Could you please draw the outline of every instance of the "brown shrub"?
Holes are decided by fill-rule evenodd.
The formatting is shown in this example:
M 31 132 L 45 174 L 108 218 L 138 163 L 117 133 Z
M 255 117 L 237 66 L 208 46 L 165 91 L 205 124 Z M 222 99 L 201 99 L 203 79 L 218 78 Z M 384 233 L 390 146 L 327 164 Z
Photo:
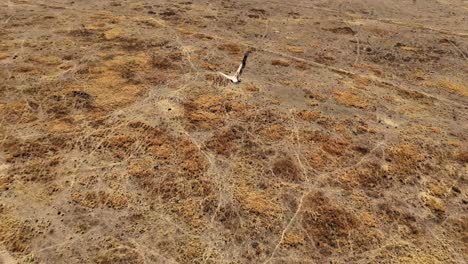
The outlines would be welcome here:
M 326 97 L 310 89 L 303 89 L 304 94 L 305 92 L 305 97 L 306 97 L 310 99 L 315 99 L 315 100 L 323 102 L 324 101 L 327 99 Z
M 218 49 L 224 51 L 228 52 L 229 54 L 234 55 L 240 54 L 241 50 L 241 47 L 239 45 L 231 43 L 225 43 L 227 44 L 222 44 L 218 46 Z
M 349 188 L 361 187 L 366 191 L 379 190 L 375 188 L 382 187 L 389 187 L 390 183 L 391 183 L 390 178 L 386 176 L 385 171 L 377 164 L 366 164 L 366 167 L 355 168 L 348 170 L 342 173 L 340 177 L 340 182 L 344 184 Z
M 313 168 L 316 169 L 321 170 L 334 165 L 335 161 L 332 156 L 322 150 L 311 152 L 306 154 L 308 155 L 306 156 L 308 164 Z
M 222 124 L 223 122 L 222 117 L 224 112 L 228 110 L 229 106 L 225 105 L 225 99 L 220 96 L 210 94 L 206 95 L 203 95 L 196 98 L 187 103 L 184 108 L 186 117 L 195 128 L 208 129 L 213 128 Z
M 349 212 L 336 206 L 326 197 L 322 193 L 318 192 L 307 196 L 304 200 L 304 210 L 302 214 L 302 225 L 310 237 L 313 237 L 316 242 L 316 245 L 322 254 L 326 255 L 330 254 L 333 249 L 338 248 L 342 245 L 346 244 L 351 231 L 356 229 L 359 227 L 359 223 L 355 217 Z
M 396 201 L 392 203 L 388 201 L 378 205 L 378 213 L 381 215 L 380 220 L 389 223 L 398 223 L 403 226 L 406 226 L 407 231 L 405 235 L 408 236 L 414 236 L 425 232 L 425 225 L 421 224 L 418 217 L 414 213 L 412 209 L 407 207 L 404 203 L 400 201 Z
M 9 189 L 10 187 L 10 185 L 13 181 L 12 177 L 4 176 L 0 176 L 0 191 L 5 191 Z
M 328 29 L 325 30 L 338 34 L 343 34 L 354 35 L 357 33 L 354 30 L 349 27 L 345 26 L 347 27 L 340 27 Z
M 154 68 L 163 69 L 169 69 L 173 67 L 173 65 L 172 63 L 168 57 L 157 54 L 153 54 L 151 57 L 151 64 Z
M 321 117 L 321 112 L 319 111 L 315 111 L 303 110 L 298 113 L 298 117 L 306 121 L 315 121 Z
M 145 138 L 148 140 L 158 140 L 156 144 L 160 144 L 158 139 L 165 139 L 169 138 L 169 136 L 165 130 L 157 127 L 154 127 L 145 123 L 139 121 L 128 123 L 128 127 L 134 129 L 134 130 L 147 136 L 153 138 Z
M 140 254 L 135 250 L 128 246 L 123 244 L 114 237 L 107 237 L 97 242 L 94 247 L 96 247 L 97 253 L 92 259 L 93 263 L 101 264 L 105 264 L 124 263 L 133 264 L 142 263 L 143 261 Z
M 31 64 L 19 64 L 16 68 L 15 70 L 20 73 L 33 72 L 33 71 L 36 72 L 39 70 Z
M 163 11 L 159 13 L 159 14 L 163 20 L 169 20 L 176 21 L 180 19 L 181 18 L 181 14 L 180 14 L 183 10 L 180 9 L 176 11 L 172 9 L 168 8 Z
M 21 141 L 14 138 L 9 138 L 5 140 L 3 144 L 3 148 L 6 154 L 6 162 L 13 162 L 23 160 L 49 157 L 53 155 L 66 146 L 66 139 L 58 137 L 57 140 L 53 137 L 38 138 L 40 139 Z
M 94 101 L 95 101 L 94 97 L 90 95 L 90 94 L 83 91 L 78 90 L 74 90 L 66 94 L 65 97 L 68 102 L 68 104 L 72 107 L 76 109 L 92 109 L 94 106 Z
M 170 157 L 174 152 L 175 154 L 175 150 L 170 144 L 164 143 L 160 145 L 158 145 L 150 146 L 149 149 L 150 153 L 155 156 L 153 157 L 166 159 Z
M 193 36 L 199 39 L 206 39 L 210 40 L 214 38 L 210 36 L 202 33 L 195 33 Z
M 468 150 L 464 150 L 459 152 L 454 155 L 455 159 L 463 163 L 468 163 Z
M 166 83 L 168 79 L 166 74 L 163 74 L 155 72 L 155 73 L 148 74 L 145 79 L 149 81 L 151 84 L 156 85 L 161 85 Z
M 442 79 L 440 80 L 432 81 L 428 81 L 424 83 L 424 85 L 430 87 L 441 88 L 458 94 L 463 96 L 468 97 L 468 84 L 454 81 L 446 79 Z
M 292 53 L 301 54 L 305 52 L 304 48 L 296 46 L 289 46 L 288 45 L 287 50 Z
M 211 94 L 207 94 L 198 97 L 193 100 L 191 104 L 194 108 L 208 110 L 212 112 L 222 111 L 223 110 L 224 98 L 220 96 Z
M 369 70 L 371 71 L 378 76 L 382 76 L 384 72 L 379 68 L 381 67 L 375 64 L 357 63 L 359 64 L 353 64 L 353 68 L 354 67 L 361 69 Z
M 299 61 L 297 61 L 294 65 L 295 68 L 299 70 L 306 70 L 310 69 L 310 66 L 306 63 Z
M 273 124 L 270 126 L 266 126 L 268 127 L 263 128 L 259 131 L 261 136 L 265 137 L 270 140 L 277 141 L 283 139 L 288 131 L 287 130 L 283 125 L 279 124 Z
M 339 104 L 345 105 L 346 106 L 350 106 L 358 108 L 364 109 L 368 108 L 368 103 L 367 103 L 358 95 L 352 92 L 343 90 L 336 90 L 334 94 L 335 101 Z
M 131 163 L 128 167 L 127 171 L 130 176 L 138 179 L 142 179 L 147 178 L 147 179 L 153 177 L 151 170 L 152 167 L 150 163 L 146 163 L 143 162 L 139 163 Z
M 300 233 L 286 233 L 284 237 L 283 243 L 288 247 L 292 248 L 300 246 L 305 244 L 305 236 L 302 232 Z
M 348 150 L 350 142 L 344 139 L 335 138 L 329 137 L 327 140 L 322 142 L 321 145 L 323 150 L 330 154 L 337 156 L 341 156 L 345 155 L 347 150 Z
M 402 90 L 398 90 L 398 94 L 404 98 L 408 99 L 417 100 L 426 99 L 430 100 L 430 98 L 425 95 L 421 93 L 416 91 Z
M 400 180 L 411 183 L 414 182 L 419 163 L 425 160 L 425 157 L 421 148 L 411 143 L 402 143 L 398 145 L 390 148 L 388 152 L 388 160 L 390 161 L 389 172 L 395 175 L 399 175 Z
M 37 114 L 36 110 L 39 106 L 37 104 L 23 100 L 15 101 L 3 104 L 4 103 L 0 103 L 0 117 L 5 121 L 9 123 L 26 123 L 31 122 L 37 120 Z
M 298 182 L 302 180 L 302 176 L 300 170 L 296 164 L 291 157 L 286 156 L 286 157 L 278 159 L 274 162 L 272 170 L 274 175 L 286 181 L 293 182 Z
M 203 216 L 202 205 L 198 199 L 189 198 L 185 200 L 178 202 L 171 206 L 171 211 L 181 217 L 184 222 L 190 226 L 194 228 L 198 228 L 202 227 L 205 223 L 203 221 Z
M 189 140 L 185 139 L 179 139 L 174 147 L 179 158 L 177 161 L 182 169 L 183 175 L 192 178 L 196 177 L 201 176 L 207 167 L 205 157 L 200 150 L 194 143 Z
M 244 89 L 251 92 L 255 92 L 259 91 L 259 88 L 253 84 L 246 84 L 248 85 L 244 86 Z
M 122 39 L 127 39 L 129 36 L 128 32 L 121 28 L 113 28 L 103 33 L 103 38 L 107 40 Z
M 290 62 L 286 61 L 287 60 L 275 59 L 277 60 L 272 60 L 271 63 L 272 65 L 277 66 L 286 67 L 290 66 Z
M 154 181 L 155 181 L 153 186 L 147 186 L 152 188 L 148 190 L 153 193 L 151 194 L 157 195 L 165 201 L 174 201 L 179 202 L 186 199 L 192 199 L 196 198 L 205 197 L 211 195 L 213 191 L 213 184 L 209 181 L 204 180 L 200 179 L 193 179 L 189 180 L 181 178 L 174 177 L 172 178 L 166 178 L 159 182 L 155 178 Z
M 56 177 L 56 173 L 54 173 L 54 168 L 58 166 L 61 160 L 56 157 L 49 159 L 40 159 L 30 160 L 22 165 L 24 166 L 16 167 L 10 171 L 18 175 L 21 175 L 21 179 L 27 181 L 39 182 L 46 183 L 53 181 Z
M 84 193 L 79 192 L 75 192 L 71 194 L 71 200 L 76 203 L 82 206 L 90 208 L 96 208 L 102 206 L 106 206 L 110 208 L 117 209 L 122 209 L 127 207 L 128 203 L 128 199 L 127 195 L 120 193 L 111 193 L 103 191 L 88 191 Z
M 279 202 L 269 193 L 265 191 L 259 191 L 255 189 L 250 186 L 244 184 L 240 184 L 240 187 L 237 188 L 235 193 L 236 197 L 239 201 L 239 204 L 244 208 L 249 211 L 266 216 L 274 217 L 278 217 L 282 212 L 282 208 Z
M 421 200 L 424 204 L 426 206 L 431 210 L 435 212 L 445 212 L 446 210 L 446 208 L 442 199 L 439 198 L 427 193 L 423 193 L 419 195 Z
M 263 14 L 261 15 L 266 15 L 267 13 L 264 9 L 252 8 L 248 11 L 251 11 L 252 13 Z
M 114 135 L 107 137 L 104 142 L 102 146 L 103 147 L 113 154 L 114 156 L 118 158 L 122 158 L 124 157 L 128 154 L 130 149 L 135 142 L 136 138 L 127 134 L 123 134 Z
M 16 253 L 24 252 L 28 250 L 30 246 L 30 242 L 34 235 L 34 229 L 29 223 L 24 221 L 20 221 L 12 217 L 7 216 L 4 212 L 1 212 L 0 217 L 0 241 L 5 247 L 8 251 Z
M 151 194 L 155 192 L 155 188 L 156 184 L 158 184 L 156 175 L 158 175 L 154 169 L 154 165 L 148 161 L 149 162 L 144 162 L 134 163 L 129 165 L 127 171 L 129 175 L 129 179 L 136 183 L 136 185 L 143 190 Z
M 219 208 L 219 209 L 216 214 L 216 218 L 214 218 L 218 221 L 227 229 L 234 231 L 240 227 L 241 225 L 241 221 L 239 211 L 239 209 L 234 206 L 233 203 L 227 203 L 227 204 Z
M 196 128 L 205 129 L 211 129 L 215 127 L 219 126 L 223 124 L 223 122 L 220 116 L 214 113 L 203 111 L 195 111 L 188 114 L 188 119 Z
M 245 128 L 238 126 L 234 126 L 232 127 L 226 128 L 219 132 L 215 133 L 215 135 L 207 142 L 206 147 L 214 151 L 218 154 L 226 156 L 231 156 L 237 151 L 241 144 L 236 141 L 244 138 L 245 132 Z
M 203 69 L 213 71 L 219 68 L 219 65 L 208 62 L 206 62 L 206 61 L 202 63 L 201 66 Z M 215 74 L 214 76 L 216 76 Z

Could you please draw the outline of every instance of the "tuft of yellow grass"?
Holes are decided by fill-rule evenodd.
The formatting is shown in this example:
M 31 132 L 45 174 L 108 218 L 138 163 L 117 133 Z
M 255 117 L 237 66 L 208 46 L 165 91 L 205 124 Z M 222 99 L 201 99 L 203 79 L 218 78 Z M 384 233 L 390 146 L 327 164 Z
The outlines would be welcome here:
M 426 206 L 433 211 L 440 212 L 445 212 L 446 209 L 444 204 L 442 200 L 441 199 L 424 192 L 422 193 L 420 193 L 420 198 L 421 200 L 425 205 Z
M 253 84 L 251 83 L 250 83 L 246 85 L 245 84 L 244 88 L 246 91 L 255 92 L 259 91 L 259 88 Z
M 289 62 L 285 60 L 279 59 L 274 59 L 276 60 L 272 60 L 271 63 L 274 66 L 279 66 L 286 67 L 290 66 L 290 62 Z
M 415 52 L 420 50 L 419 48 L 408 46 L 401 46 L 400 49 L 406 51 L 411 51 Z
M 430 87 L 441 88 L 454 92 L 463 96 L 464 96 L 468 97 L 468 84 L 464 83 L 461 83 L 453 81 L 446 79 L 440 79 L 442 80 L 431 81 L 427 81 L 423 83 L 426 87 Z
M 62 59 L 60 57 L 56 56 L 37 56 L 30 59 L 31 61 L 46 65 L 52 66 L 54 65 L 58 65 L 62 63 Z
M 340 104 L 347 106 L 350 106 L 358 108 L 365 109 L 369 106 L 368 105 L 361 97 L 356 94 L 349 91 L 343 90 L 336 90 L 334 94 L 334 98 L 337 103 Z
M 191 35 L 197 33 L 194 30 L 186 27 L 180 27 L 176 28 L 177 31 L 185 35 Z
M 114 28 L 109 30 L 105 32 L 104 33 L 104 38 L 107 40 L 112 40 L 120 38 L 123 38 L 128 36 L 127 32 L 120 28 Z
M 287 50 L 292 53 L 301 54 L 305 52 L 304 48 L 296 46 L 289 46 L 288 45 Z
M 10 55 L 8 53 L 4 52 L 0 52 L 0 60 L 3 60 L 9 57 Z
M 287 233 L 284 237 L 283 243 L 288 246 L 293 247 L 299 246 L 304 244 L 305 242 L 305 238 L 303 233 Z
M 269 216 L 278 216 L 282 211 L 281 205 L 265 192 L 261 191 L 257 191 L 251 188 L 244 184 L 241 184 L 241 186 L 237 188 L 235 193 L 236 197 L 240 202 L 243 207 L 249 211 Z
M 162 20 L 147 16 L 137 16 L 133 18 L 136 22 L 147 25 L 153 27 L 158 28 L 156 27 L 161 27 L 165 25 L 163 20 L 162 22 Z
M 74 128 L 74 127 L 71 121 L 67 120 L 53 120 L 47 124 L 47 130 L 52 133 L 62 133 L 71 132 Z

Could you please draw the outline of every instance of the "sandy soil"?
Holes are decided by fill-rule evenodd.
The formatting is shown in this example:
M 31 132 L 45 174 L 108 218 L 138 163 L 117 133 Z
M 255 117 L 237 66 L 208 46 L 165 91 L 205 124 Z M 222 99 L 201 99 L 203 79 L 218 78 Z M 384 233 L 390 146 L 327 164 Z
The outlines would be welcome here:
M 461 0 L 345 0 L 239 1 L 3 0 L 0 7 L 0 263 L 463 263 L 468 257 L 467 177 L 468 173 L 468 3 Z M 253 49 L 241 85 L 225 84 L 213 71 L 233 72 L 247 49 Z

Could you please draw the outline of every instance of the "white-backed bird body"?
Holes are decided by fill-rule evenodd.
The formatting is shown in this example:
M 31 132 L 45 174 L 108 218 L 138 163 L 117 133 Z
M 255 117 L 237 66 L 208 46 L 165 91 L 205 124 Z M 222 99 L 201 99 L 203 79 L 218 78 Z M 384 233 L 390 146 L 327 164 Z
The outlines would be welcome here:
M 233 83 L 236 84 L 240 82 L 240 77 L 246 65 L 247 59 L 250 53 L 250 51 L 247 51 L 244 55 L 243 59 L 237 70 L 235 74 L 231 76 L 223 73 L 219 71 L 217 73 L 229 80 Z

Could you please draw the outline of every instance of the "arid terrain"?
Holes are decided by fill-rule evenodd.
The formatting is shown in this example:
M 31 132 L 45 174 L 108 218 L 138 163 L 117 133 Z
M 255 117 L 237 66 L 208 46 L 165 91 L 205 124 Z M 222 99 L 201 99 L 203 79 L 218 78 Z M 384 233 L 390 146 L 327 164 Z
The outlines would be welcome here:
M 289 1 L 127 0 L 0 0 L 0 263 L 419 263 L 467 263 L 468 248 L 468 1 L 459 0 L 293 0 Z M 245 51 L 252 50 L 240 84 L 227 83 L 214 71 L 235 72 Z

